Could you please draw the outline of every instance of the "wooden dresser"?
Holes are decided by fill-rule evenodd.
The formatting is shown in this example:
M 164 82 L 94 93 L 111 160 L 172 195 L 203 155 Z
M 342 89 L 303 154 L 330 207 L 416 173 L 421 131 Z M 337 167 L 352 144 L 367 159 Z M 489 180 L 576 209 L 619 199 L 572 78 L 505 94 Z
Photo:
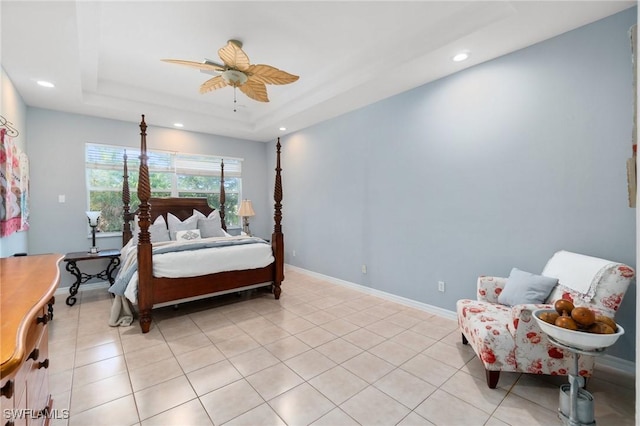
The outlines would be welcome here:
M 1 319 L 0 352 L 1 357 L 0 378 L 2 418 L 0 424 L 5 426 L 20 425 L 45 425 L 49 423 L 52 404 L 48 382 L 48 322 L 52 319 L 53 313 L 54 294 L 59 282 L 60 273 L 58 264 L 64 256 L 56 254 L 4 258 L 0 259 L 0 311 Z

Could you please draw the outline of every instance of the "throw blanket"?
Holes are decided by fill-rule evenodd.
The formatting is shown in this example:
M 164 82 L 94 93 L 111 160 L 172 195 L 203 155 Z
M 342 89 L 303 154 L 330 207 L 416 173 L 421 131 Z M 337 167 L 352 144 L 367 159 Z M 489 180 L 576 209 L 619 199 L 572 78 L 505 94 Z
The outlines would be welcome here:
M 545 276 L 559 279 L 559 284 L 563 285 L 584 295 L 584 300 L 589 301 L 594 297 L 597 285 L 605 271 L 611 266 L 616 264 L 615 262 L 562 250 L 555 253 L 552 258 L 548 261 L 542 273 Z
M 178 242 L 172 241 L 153 244 L 152 255 L 181 251 L 186 251 L 197 250 L 205 248 L 218 248 L 238 245 L 255 244 L 257 243 L 268 244 L 265 240 L 255 237 L 226 237 L 222 238 L 210 238 L 186 242 Z M 128 254 L 123 253 L 125 259 L 119 271 L 114 283 L 109 290 L 116 295 L 124 296 L 128 284 L 138 268 L 137 257 L 137 245 L 130 250 Z
M 112 304 L 111 313 L 109 322 L 109 326 L 113 327 L 120 326 L 130 326 L 133 321 L 133 314 L 130 308 L 128 300 L 122 296 L 116 295 Z

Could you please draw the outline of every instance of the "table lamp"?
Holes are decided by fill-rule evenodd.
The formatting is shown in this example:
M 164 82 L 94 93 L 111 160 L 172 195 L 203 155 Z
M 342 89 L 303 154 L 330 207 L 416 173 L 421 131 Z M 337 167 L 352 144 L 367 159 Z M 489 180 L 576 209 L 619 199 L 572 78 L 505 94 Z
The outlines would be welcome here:
M 98 225 L 101 211 L 87 211 L 86 213 L 92 233 L 92 246 L 89 252 L 92 254 L 98 253 L 99 250 L 96 246 L 96 228 Z
M 249 227 L 248 217 L 254 216 L 255 214 L 252 206 L 252 202 L 246 199 L 242 201 L 240 207 L 237 214 L 243 218 L 243 231 L 246 235 L 251 236 L 250 232 Z

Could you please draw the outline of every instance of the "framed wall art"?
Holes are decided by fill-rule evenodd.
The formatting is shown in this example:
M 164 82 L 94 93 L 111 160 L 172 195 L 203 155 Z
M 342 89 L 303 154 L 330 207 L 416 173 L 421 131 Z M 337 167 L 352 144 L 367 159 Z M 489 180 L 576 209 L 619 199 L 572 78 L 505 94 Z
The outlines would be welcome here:
M 0 237 L 5 237 L 17 231 L 26 231 L 29 227 L 29 163 L 27 155 L 16 146 L 13 139 L 18 133 L 4 117 L 0 118 L 0 195 L 1 199 L 0 208 Z

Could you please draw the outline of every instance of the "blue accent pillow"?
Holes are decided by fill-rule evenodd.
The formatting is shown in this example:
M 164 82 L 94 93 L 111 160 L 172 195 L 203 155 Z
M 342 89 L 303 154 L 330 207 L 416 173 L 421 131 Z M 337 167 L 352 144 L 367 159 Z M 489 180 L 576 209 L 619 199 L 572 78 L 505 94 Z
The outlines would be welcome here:
M 170 241 L 170 236 L 164 220 L 160 223 L 155 223 L 149 227 L 150 239 L 151 243 L 155 243 L 167 241 Z
M 502 291 L 498 297 L 498 302 L 503 305 L 512 306 L 520 304 L 540 304 L 544 302 L 554 287 L 558 282 L 558 279 L 534 274 L 513 268 Z
M 154 222 L 148 229 L 150 235 L 150 239 L 151 243 L 170 241 L 170 238 L 166 223 L 163 216 L 158 216 Z M 137 242 L 140 231 L 138 220 L 138 216 L 135 214 L 134 221 L 134 227 L 135 239 Z
M 197 222 L 197 228 L 200 230 L 202 238 L 217 237 L 225 237 L 224 232 L 221 227 L 221 222 L 219 218 L 205 219 L 199 218 Z

